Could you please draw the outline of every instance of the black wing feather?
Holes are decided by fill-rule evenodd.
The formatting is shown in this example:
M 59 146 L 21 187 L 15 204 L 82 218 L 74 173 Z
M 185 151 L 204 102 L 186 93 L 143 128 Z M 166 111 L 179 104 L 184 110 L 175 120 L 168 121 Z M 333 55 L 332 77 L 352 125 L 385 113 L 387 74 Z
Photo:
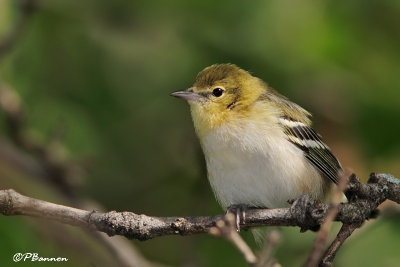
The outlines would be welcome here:
M 335 183 L 338 183 L 338 175 L 343 170 L 339 162 L 330 150 L 328 146 L 323 143 L 320 136 L 310 127 L 301 122 L 299 122 L 285 116 L 281 118 L 281 122 L 284 128 L 285 133 L 288 137 L 288 140 L 299 148 L 304 152 L 306 158 L 325 176 Z

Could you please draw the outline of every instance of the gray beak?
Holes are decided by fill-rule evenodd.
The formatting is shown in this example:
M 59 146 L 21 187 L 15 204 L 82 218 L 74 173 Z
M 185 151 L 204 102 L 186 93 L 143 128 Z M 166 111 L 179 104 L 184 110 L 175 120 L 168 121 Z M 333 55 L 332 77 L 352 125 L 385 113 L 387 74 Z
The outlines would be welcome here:
M 204 97 L 196 93 L 189 89 L 187 90 L 174 92 L 169 95 L 171 96 L 184 99 L 190 101 L 196 101 Z

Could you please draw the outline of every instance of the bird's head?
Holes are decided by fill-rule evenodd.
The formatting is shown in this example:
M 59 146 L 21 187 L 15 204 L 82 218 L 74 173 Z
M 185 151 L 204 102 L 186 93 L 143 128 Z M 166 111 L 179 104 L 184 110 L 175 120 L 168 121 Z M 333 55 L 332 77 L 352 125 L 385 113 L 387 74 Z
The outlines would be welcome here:
M 265 93 L 266 87 L 264 83 L 259 79 L 253 76 L 248 72 L 240 68 L 233 64 L 216 64 L 206 68 L 198 74 L 192 87 L 183 91 L 178 91 L 171 94 L 173 96 L 185 99 L 190 105 L 192 115 L 196 130 L 199 135 L 221 125 L 226 122 L 245 116 L 249 108 L 260 95 Z

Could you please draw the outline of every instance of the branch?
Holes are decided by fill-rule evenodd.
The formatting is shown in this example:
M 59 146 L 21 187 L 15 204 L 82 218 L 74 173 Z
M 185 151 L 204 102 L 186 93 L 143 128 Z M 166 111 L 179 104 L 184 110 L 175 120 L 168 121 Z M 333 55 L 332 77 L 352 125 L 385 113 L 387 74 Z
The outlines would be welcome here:
M 335 239 L 325 253 L 325 254 L 320 263 L 320 267 L 329 267 L 333 266 L 333 262 L 334 258 L 336 255 L 336 253 L 341 246 L 344 242 L 353 232 L 356 229 L 361 225 L 358 224 L 343 224 L 340 230 Z
M 258 267 L 259 260 L 256 256 L 251 249 L 238 233 L 236 229 L 235 215 L 231 213 L 227 213 L 223 219 L 217 221 L 215 226 L 211 228 L 209 232 L 211 235 L 224 238 L 233 244 L 243 256 L 246 261 L 250 266 L 254 267 Z
M 338 206 L 340 202 L 343 197 L 343 193 L 347 186 L 347 179 L 346 179 L 348 175 L 343 174 L 339 177 L 339 181 L 335 191 L 332 196 L 330 204 L 330 208 L 325 218 L 324 222 L 321 226 L 314 244 L 313 250 L 310 255 L 306 263 L 306 267 L 312 267 L 317 266 L 320 261 L 332 224 L 337 214 L 338 210 Z
M 11 189 L 7 190 L 0 190 L 0 212 L 5 215 L 22 215 L 38 217 L 57 221 L 76 226 L 85 227 L 106 233 L 110 236 L 119 235 L 134 239 L 144 240 L 167 235 L 190 235 L 210 232 L 213 227 L 218 226 L 217 222 L 225 218 L 224 215 L 189 217 L 158 217 L 136 214 L 132 212 L 118 212 L 114 211 L 106 212 L 89 211 L 60 205 L 24 196 Z M 342 221 L 343 225 L 336 238 L 328 249 L 320 262 L 320 266 L 331 266 L 334 258 L 339 248 L 355 229 L 361 226 L 364 221 L 374 216 L 377 207 L 387 199 L 400 204 L 400 181 L 389 174 L 376 174 L 372 173 L 367 184 L 361 183 L 355 175 L 350 176 L 346 193 L 349 202 L 337 204 L 337 213 L 334 221 Z M 298 226 L 303 231 L 317 229 L 322 223 L 332 220 L 331 206 L 316 200 L 311 200 L 306 194 L 292 202 L 291 208 L 263 209 L 247 209 L 244 220 L 240 222 L 240 229 L 247 229 L 260 226 Z M 233 242 L 228 238 L 243 254 L 243 246 L 238 246 L 239 242 Z M 250 255 L 247 250 L 246 255 Z
M 266 237 L 264 242 L 264 246 L 260 254 L 259 261 L 257 267 L 276 267 L 281 266 L 276 260 L 272 259 L 271 258 L 272 252 L 281 239 L 281 235 L 279 231 L 277 230 L 273 230 L 269 231 Z
M 90 228 L 107 233 L 109 236 L 118 235 L 140 240 L 146 240 L 160 236 L 169 235 L 190 235 L 208 232 L 224 215 L 189 217 L 156 217 L 136 214 L 132 212 L 121 212 L 111 211 L 106 213 L 93 211 L 88 211 L 69 207 L 27 197 L 11 190 L 0 190 L 0 212 L 6 215 L 23 215 L 39 217 L 73 225 Z M 360 225 L 371 216 L 379 204 L 388 199 L 400 203 L 400 181 L 390 175 L 384 174 L 371 174 L 368 184 L 362 184 L 354 175 L 350 176 L 348 193 L 351 197 L 348 203 L 342 203 L 338 205 L 338 211 L 335 220 L 348 224 L 356 224 Z M 246 211 L 245 220 L 240 223 L 240 229 L 246 229 L 259 226 L 298 226 L 304 231 L 317 227 L 323 222 L 329 210 L 329 205 L 310 199 L 306 194 L 295 201 L 290 208 L 264 209 L 250 209 Z

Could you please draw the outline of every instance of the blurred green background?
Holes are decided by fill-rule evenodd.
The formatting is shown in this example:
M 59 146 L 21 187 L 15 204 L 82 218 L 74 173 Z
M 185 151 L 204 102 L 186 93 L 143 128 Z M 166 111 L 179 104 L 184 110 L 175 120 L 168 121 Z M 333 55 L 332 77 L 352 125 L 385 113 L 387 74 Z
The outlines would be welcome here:
M 41 142 L 48 143 L 55 138 L 61 144 L 64 157 L 85 167 L 84 180 L 75 193 L 98 202 L 107 210 L 126 210 L 158 216 L 179 215 L 203 215 L 221 213 L 207 181 L 204 161 L 192 124 L 187 104 L 168 96 L 171 92 L 189 87 L 200 70 L 211 64 L 229 62 L 234 63 L 266 81 L 273 87 L 314 114 L 314 126 L 344 165 L 365 179 L 370 172 L 388 172 L 400 178 L 400 2 L 396 0 L 366 1 L 227 1 L 198 0 L 144 1 L 103 0 L 91 1 L 42 0 L 26 25 L 24 33 L 11 50 L 0 60 L 0 83 L 11 87 L 20 95 L 29 128 Z M 0 265 L 10 265 L 15 252 L 38 252 L 43 256 L 69 256 L 71 266 L 107 266 L 107 261 L 89 261 L 86 251 L 90 250 L 96 260 L 105 253 L 89 248 L 94 241 L 83 242 L 77 229 L 28 218 L 0 216 Z M 246 266 L 244 260 L 228 242 L 205 235 L 189 237 L 165 237 L 143 242 L 131 241 L 148 260 L 172 266 Z M 399 231 L 400 215 L 384 216 L 355 235 L 339 253 L 336 260 L 337 266 L 399 266 L 400 258 L 396 248 L 400 245 Z M 34 180 L 1 158 L 0 171 L 2 189 L 12 188 L 34 197 L 68 204 L 41 181 Z M 300 234 L 298 229 L 283 229 L 283 239 L 276 252 L 276 257 L 283 266 L 300 266 L 307 258 L 315 233 Z M 0 37 L 6 36 L 21 15 L 16 1 L 0 0 Z M 7 133 L 7 126 L 1 113 L 2 143 L 12 143 Z M 60 242 L 70 231 L 78 236 L 74 242 Z M 243 233 L 246 240 L 257 250 L 250 233 Z M 51 226 L 59 238 L 43 229 Z

